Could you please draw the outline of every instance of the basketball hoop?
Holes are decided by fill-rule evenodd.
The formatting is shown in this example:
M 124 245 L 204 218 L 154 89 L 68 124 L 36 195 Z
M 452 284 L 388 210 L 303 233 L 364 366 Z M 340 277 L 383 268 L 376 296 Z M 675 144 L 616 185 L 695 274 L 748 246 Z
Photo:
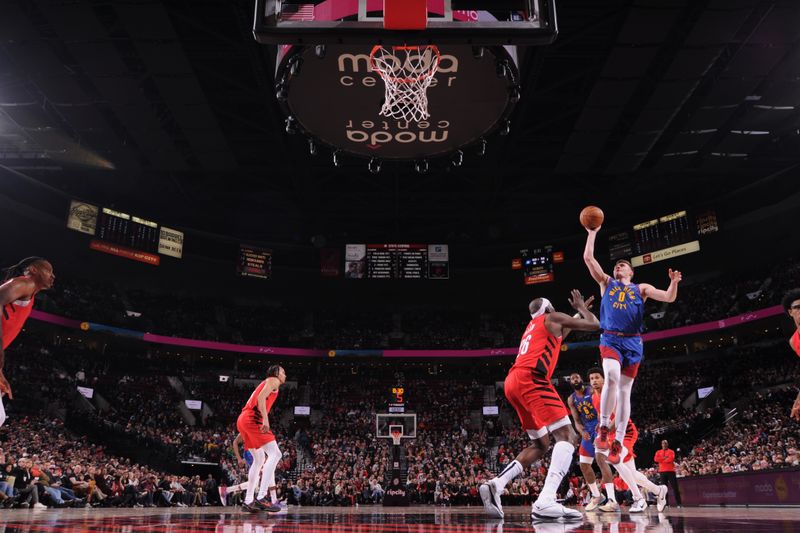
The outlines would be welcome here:
M 373 71 L 378 72 L 385 83 L 385 99 L 379 115 L 401 120 L 418 122 L 429 118 L 428 107 L 427 90 L 432 83 L 439 66 L 440 54 L 437 45 L 391 46 L 387 48 L 381 45 L 375 45 L 370 53 L 370 64 Z
M 392 426 L 390 430 L 390 435 L 395 446 L 399 446 L 401 442 L 403 435 L 403 430 L 401 426 Z

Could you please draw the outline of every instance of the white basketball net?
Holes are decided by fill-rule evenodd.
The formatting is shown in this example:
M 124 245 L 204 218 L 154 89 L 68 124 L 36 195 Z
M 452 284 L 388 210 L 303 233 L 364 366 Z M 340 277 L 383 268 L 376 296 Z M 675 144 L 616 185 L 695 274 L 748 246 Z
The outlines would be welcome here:
M 431 84 L 438 69 L 440 56 L 438 48 L 432 45 L 414 46 L 392 46 L 388 49 L 380 45 L 376 45 L 370 54 L 372 70 L 378 72 L 385 83 L 385 100 L 379 115 L 402 120 L 418 122 L 429 117 L 428 108 L 427 89 Z

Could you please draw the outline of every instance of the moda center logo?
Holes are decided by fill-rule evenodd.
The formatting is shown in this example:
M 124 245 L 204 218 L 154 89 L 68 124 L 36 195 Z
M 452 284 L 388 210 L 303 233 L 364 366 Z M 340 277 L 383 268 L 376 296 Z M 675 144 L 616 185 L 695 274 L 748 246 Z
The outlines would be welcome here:
M 379 114 L 385 102 L 385 83 L 377 69 L 383 71 L 398 72 L 416 64 L 415 72 L 424 72 L 432 66 L 436 55 L 414 50 L 408 58 L 407 51 L 389 50 L 380 67 L 371 65 L 370 48 L 356 45 L 330 45 L 322 57 L 318 56 L 313 47 L 290 48 L 282 53 L 277 76 L 286 89 L 286 100 L 282 102 L 284 110 L 306 135 L 334 148 L 360 156 L 379 157 L 383 160 L 414 160 L 443 156 L 476 142 L 493 131 L 515 103 L 510 96 L 518 75 L 514 58 L 503 47 L 493 47 L 478 56 L 469 45 L 450 45 L 439 50 L 439 65 L 427 91 L 429 117 L 416 121 L 407 116 L 385 117 Z M 512 75 L 499 77 L 496 69 L 500 62 Z
M 384 119 L 376 121 L 364 120 L 357 123 L 349 119 L 345 125 L 346 138 L 352 143 L 365 143 L 369 149 L 377 150 L 385 144 L 394 142 L 402 144 L 421 143 L 444 143 L 448 141 L 450 121 L 446 120 L 413 122 L 405 120 Z M 341 53 L 337 59 L 338 70 L 340 74 L 339 83 L 344 87 L 351 87 L 357 83 L 365 87 L 375 87 L 383 91 L 383 85 L 379 75 L 374 70 L 368 54 Z M 440 54 L 437 74 L 446 76 L 434 77 L 429 88 L 433 88 L 441 84 L 446 87 L 453 87 L 458 78 L 459 61 L 456 56 L 449 54 Z M 413 71 L 416 63 L 422 64 L 416 70 L 424 71 L 429 68 L 434 56 L 430 54 L 409 54 L 405 59 L 388 53 L 383 59 L 395 65 L 394 71 Z

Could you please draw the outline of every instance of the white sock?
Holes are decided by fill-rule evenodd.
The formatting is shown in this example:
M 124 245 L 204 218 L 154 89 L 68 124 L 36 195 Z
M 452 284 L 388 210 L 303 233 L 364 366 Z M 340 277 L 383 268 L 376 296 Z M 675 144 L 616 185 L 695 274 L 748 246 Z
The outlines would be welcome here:
M 248 473 L 248 478 L 245 499 L 245 504 L 249 504 L 253 503 L 257 484 L 259 479 L 259 475 L 265 462 L 265 454 L 263 448 L 250 450 L 253 456 L 253 462 L 250 467 Z
M 246 490 L 247 486 L 246 482 L 235 485 L 226 488 L 226 493 L 235 493 L 244 490 Z
M 496 484 L 501 492 L 511 480 L 522 474 L 524 470 L 521 464 L 517 460 L 513 460 L 495 479 Z
M 568 471 L 572 461 L 575 448 L 569 442 L 563 441 L 558 441 L 554 446 L 550 465 L 546 479 L 538 500 L 554 500 L 556 497 L 556 492 L 564 476 Z
M 640 486 L 652 494 L 658 494 L 659 489 L 657 485 L 652 482 L 643 474 L 641 472 L 635 471 L 634 475 L 638 485 Z
M 616 440 L 618 440 L 621 444 L 624 440 L 631 411 L 631 395 L 634 378 L 621 374 L 618 389 L 616 407 Z
M 616 403 L 618 394 L 618 386 L 620 379 L 620 363 L 615 360 L 607 358 L 603 360 L 603 368 L 605 377 L 605 381 L 601 392 L 600 413 L 600 422 L 602 426 L 610 427 L 610 417 Z
M 615 469 L 619 472 L 620 476 L 628 486 L 634 500 L 635 501 L 643 498 L 642 496 L 633 473 L 629 468 L 627 463 L 620 462 L 619 464 L 614 465 Z
M 600 497 L 600 492 L 598 487 L 597 482 L 592 482 L 594 483 L 588 484 L 590 490 L 593 497 Z
M 614 485 L 613 483 L 607 483 L 603 486 L 605 486 L 606 493 L 609 500 L 616 502 L 615 490 Z
M 275 471 L 282 454 L 276 442 L 274 441 L 268 443 L 262 448 L 268 456 L 263 467 L 261 482 L 259 490 L 258 499 L 264 498 L 270 488 L 275 486 Z M 271 496 L 272 503 L 278 502 L 276 494 Z M 273 490 L 272 493 L 277 492 Z

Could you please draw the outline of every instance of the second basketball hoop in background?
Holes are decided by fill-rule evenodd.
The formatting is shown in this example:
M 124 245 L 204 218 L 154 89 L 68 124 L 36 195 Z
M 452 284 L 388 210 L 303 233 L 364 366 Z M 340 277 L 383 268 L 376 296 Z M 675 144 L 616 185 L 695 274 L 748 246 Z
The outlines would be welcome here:
M 434 45 L 408 46 L 387 46 L 377 45 L 371 50 L 370 59 L 372 70 L 379 73 L 385 84 L 385 98 L 379 114 L 394 119 L 418 122 L 429 118 L 427 91 L 435 79 L 440 60 L 439 48 Z

